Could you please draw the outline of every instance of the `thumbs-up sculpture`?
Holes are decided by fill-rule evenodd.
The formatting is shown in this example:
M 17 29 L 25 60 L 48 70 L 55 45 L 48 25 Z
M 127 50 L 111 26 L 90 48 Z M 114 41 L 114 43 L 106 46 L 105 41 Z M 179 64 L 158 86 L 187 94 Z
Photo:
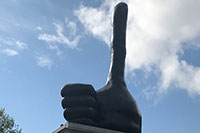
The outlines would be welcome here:
M 122 2 L 115 6 L 114 14 L 113 19 L 113 36 L 111 44 L 111 60 L 110 69 L 107 81 L 104 87 L 96 91 L 95 90 L 92 85 L 86 84 L 68 84 L 63 87 L 61 91 L 61 94 L 63 98 L 62 102 L 62 106 L 64 109 L 64 116 L 67 121 L 90 125 L 124 132 L 133 133 L 141 133 L 141 115 L 136 103 L 134 99 L 129 92 L 126 86 L 124 78 L 124 71 L 126 51 L 126 29 L 128 9 L 128 5 Z

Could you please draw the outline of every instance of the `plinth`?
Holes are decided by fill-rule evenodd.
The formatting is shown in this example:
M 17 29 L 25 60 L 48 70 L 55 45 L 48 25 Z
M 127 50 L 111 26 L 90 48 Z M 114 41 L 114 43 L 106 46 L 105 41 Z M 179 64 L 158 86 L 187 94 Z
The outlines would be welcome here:
M 87 125 L 80 124 L 69 122 L 67 122 L 67 123 L 63 125 L 52 133 L 123 133 L 125 132 L 116 131 L 108 129 L 101 128 Z

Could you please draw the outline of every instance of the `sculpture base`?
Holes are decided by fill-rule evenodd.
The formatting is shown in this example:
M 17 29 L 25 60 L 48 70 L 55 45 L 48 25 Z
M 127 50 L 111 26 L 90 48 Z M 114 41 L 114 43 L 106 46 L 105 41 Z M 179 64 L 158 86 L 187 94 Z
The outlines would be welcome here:
M 52 133 L 123 133 L 123 132 L 111 130 L 110 129 L 106 129 L 92 126 L 80 124 L 76 123 L 68 122 L 67 123 L 63 125 Z

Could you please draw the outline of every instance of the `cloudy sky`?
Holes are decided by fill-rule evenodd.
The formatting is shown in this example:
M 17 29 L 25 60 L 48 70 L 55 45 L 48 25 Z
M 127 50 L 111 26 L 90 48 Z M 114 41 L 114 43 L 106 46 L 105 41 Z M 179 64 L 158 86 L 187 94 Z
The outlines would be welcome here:
M 110 44 L 112 29 L 112 18 L 113 8 L 120 0 L 87 0 L 83 1 L 79 0 L 28 0 L 1 0 L 0 5 L 0 108 L 5 108 L 7 113 L 14 117 L 24 133 L 42 133 L 51 132 L 58 128 L 60 124 L 65 123 L 62 113 L 60 90 L 63 85 L 69 83 L 88 83 L 93 85 L 97 90 L 105 84 L 110 62 Z M 142 114 L 143 124 L 142 129 L 144 133 L 199 133 L 200 129 L 199 125 L 200 121 L 200 60 L 200 0 L 163 0 L 158 1 L 154 0 L 122 0 L 128 3 L 129 8 L 127 32 L 126 82 L 131 93 L 137 102 Z

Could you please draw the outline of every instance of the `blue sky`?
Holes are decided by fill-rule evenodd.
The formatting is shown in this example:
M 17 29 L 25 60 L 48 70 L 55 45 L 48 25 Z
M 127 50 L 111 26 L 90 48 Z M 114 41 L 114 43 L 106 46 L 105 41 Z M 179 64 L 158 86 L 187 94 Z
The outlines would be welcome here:
M 110 51 L 109 44 L 111 36 L 112 11 L 114 6 L 119 0 L 107 0 L 103 1 L 95 0 L 87 0 L 83 1 L 77 0 L 45 0 L 41 1 L 35 0 L 1 0 L 0 5 L 0 107 L 6 108 L 6 112 L 12 116 L 22 129 L 23 133 L 42 133 L 51 132 L 58 128 L 60 124 L 65 123 L 61 102 L 60 90 L 62 86 L 68 83 L 88 83 L 93 85 L 97 89 L 101 88 L 105 83 L 109 69 L 110 59 Z M 199 125 L 200 121 L 200 60 L 200 18 L 198 13 L 200 12 L 200 4 L 198 0 L 188 1 L 169 0 L 156 2 L 153 0 L 125 0 L 129 6 L 129 16 L 127 34 L 126 82 L 131 93 L 136 100 L 141 111 L 143 123 L 142 127 L 143 133 L 199 133 L 200 129 Z

